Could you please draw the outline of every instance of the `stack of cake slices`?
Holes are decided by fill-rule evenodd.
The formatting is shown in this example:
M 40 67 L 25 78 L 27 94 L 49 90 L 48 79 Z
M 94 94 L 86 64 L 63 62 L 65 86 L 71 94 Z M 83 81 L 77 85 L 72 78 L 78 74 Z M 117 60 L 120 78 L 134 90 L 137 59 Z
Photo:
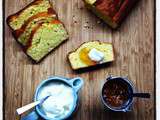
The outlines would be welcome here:
M 16 39 L 22 46 L 25 53 L 36 62 L 38 62 L 54 49 L 56 47 L 62 43 L 64 41 L 68 39 L 68 34 L 62 22 L 58 20 L 58 16 L 54 10 L 52 5 L 49 0 L 35 0 L 23 9 L 7 18 L 7 22 L 13 32 L 13 34 Z

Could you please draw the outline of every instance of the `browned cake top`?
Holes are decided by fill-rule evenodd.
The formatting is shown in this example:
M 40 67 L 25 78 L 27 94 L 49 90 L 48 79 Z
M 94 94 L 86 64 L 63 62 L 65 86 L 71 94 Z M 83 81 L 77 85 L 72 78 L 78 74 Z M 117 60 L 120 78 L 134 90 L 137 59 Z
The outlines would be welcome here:
M 97 9 L 101 11 L 102 13 L 103 11 L 103 15 L 104 14 L 111 17 L 112 19 L 120 9 L 124 1 L 125 0 L 97 0 L 95 4 Z

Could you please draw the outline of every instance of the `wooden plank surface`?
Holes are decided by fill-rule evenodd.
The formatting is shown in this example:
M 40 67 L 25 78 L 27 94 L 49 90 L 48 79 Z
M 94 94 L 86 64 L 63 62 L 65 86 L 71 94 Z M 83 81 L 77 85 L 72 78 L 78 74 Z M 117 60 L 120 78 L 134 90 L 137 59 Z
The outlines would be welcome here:
M 14 39 L 7 25 L 5 25 L 5 79 L 4 83 L 5 99 L 4 98 L 5 116 L 4 116 L 6 120 L 17 120 L 21 119 L 15 113 L 16 108 L 31 102 L 33 98 L 34 92 L 38 84 L 49 76 L 54 75 L 69 77 L 70 78 L 78 76 L 82 77 L 85 83 L 79 95 L 80 97 L 80 102 L 79 107 L 76 113 L 73 117 L 74 120 L 148 120 L 154 120 L 154 63 L 154 0 L 143 0 L 139 2 L 136 7 L 118 30 L 114 31 L 112 30 L 102 23 L 98 24 L 99 19 L 98 19 L 85 8 L 83 2 L 80 0 L 52 0 L 55 8 L 58 13 L 59 17 L 64 23 L 70 35 L 70 39 L 59 47 L 39 64 L 33 64 L 22 51 L 20 47 Z M 151 92 L 151 100 L 135 99 L 132 112 L 124 113 L 114 113 L 110 111 L 106 111 L 103 106 L 100 99 L 100 93 L 102 84 L 105 82 L 105 79 L 108 74 L 127 76 L 134 83 L 136 91 L 143 92 Z M 77 47 L 82 43 L 91 40 L 99 40 L 113 43 L 116 53 L 116 60 L 114 63 L 107 67 L 81 73 L 77 73 L 71 70 L 71 69 L 66 58 L 67 53 Z M 5 0 L 5 19 L 9 15 L 17 11 L 22 8 L 32 0 Z
M 160 89 L 160 77 L 159 79 L 160 73 L 160 51 L 159 47 L 160 43 L 160 34 L 158 34 L 158 32 L 160 29 L 160 1 L 157 1 L 156 4 L 156 33 L 157 31 L 156 36 L 156 109 L 157 107 L 156 112 L 156 118 L 157 120 L 160 119 L 160 114 L 159 114 L 160 112 L 160 108 L 159 110 L 160 106 L 160 95 L 159 97 Z

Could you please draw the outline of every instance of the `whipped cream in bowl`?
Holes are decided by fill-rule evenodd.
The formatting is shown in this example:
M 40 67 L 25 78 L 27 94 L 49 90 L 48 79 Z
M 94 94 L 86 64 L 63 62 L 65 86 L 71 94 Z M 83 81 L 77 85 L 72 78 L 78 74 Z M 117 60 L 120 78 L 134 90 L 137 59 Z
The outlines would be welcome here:
M 53 82 L 55 83 L 51 83 L 46 86 L 42 87 L 40 91 L 39 90 L 38 98 L 39 100 L 43 98 L 48 95 L 50 95 L 50 96 L 46 101 L 45 99 L 44 103 L 40 106 L 43 111 L 48 117 L 53 118 L 61 118 L 61 116 L 65 116 L 70 112 L 73 107 L 74 103 L 74 94 L 72 88 L 68 86 L 63 83 L 57 82 Z
M 70 117 L 75 110 L 77 105 L 78 99 L 77 93 L 83 84 L 83 80 L 80 78 L 76 78 L 69 80 L 59 77 L 52 77 L 47 80 L 42 82 L 37 89 L 35 97 L 35 100 L 39 100 L 49 95 L 50 97 L 40 105 L 36 107 L 37 112 L 44 118 L 48 120 L 61 120 Z

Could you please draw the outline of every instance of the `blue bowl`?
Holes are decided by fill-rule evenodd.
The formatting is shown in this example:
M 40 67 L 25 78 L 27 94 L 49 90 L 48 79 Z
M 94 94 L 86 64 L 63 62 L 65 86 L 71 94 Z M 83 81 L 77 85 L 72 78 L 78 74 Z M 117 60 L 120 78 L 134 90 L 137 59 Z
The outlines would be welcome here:
M 40 84 L 37 88 L 34 96 L 34 101 L 37 101 L 38 94 L 42 87 L 46 85 L 51 82 L 54 83 L 52 82 L 57 82 L 65 84 L 72 88 L 74 96 L 74 101 L 73 106 L 69 113 L 67 115 L 63 116 L 62 116 L 59 118 L 50 118 L 46 116 L 42 109 L 39 105 L 37 106 L 36 106 L 35 110 L 31 112 L 31 113 L 26 116 L 25 116 L 20 120 L 36 120 L 40 118 L 40 117 L 46 120 L 63 120 L 69 118 L 76 109 L 78 102 L 78 92 L 82 86 L 83 85 L 83 81 L 82 78 L 77 77 L 77 78 L 70 79 L 61 77 L 53 76 L 54 77 L 50 77 L 46 80 L 45 80 L 42 82 Z

